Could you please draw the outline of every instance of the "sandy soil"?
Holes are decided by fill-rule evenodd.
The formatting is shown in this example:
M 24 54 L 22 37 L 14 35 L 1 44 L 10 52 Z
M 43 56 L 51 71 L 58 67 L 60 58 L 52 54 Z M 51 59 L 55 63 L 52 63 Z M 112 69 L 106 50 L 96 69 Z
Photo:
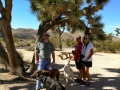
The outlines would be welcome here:
M 58 68 L 60 71 L 60 82 L 64 87 L 65 85 L 66 90 L 107 90 L 120 90 L 120 54 L 101 53 L 95 53 L 93 56 L 93 66 L 90 70 L 92 80 L 91 80 L 93 84 L 89 87 L 89 88 L 85 86 L 81 86 L 74 82 L 73 84 L 72 80 L 69 80 L 69 82 L 66 86 L 65 83 L 65 81 L 63 77 L 63 69 L 65 61 L 69 59 L 67 59 L 61 60 L 61 58 L 57 56 L 62 52 L 60 51 L 55 51 L 56 55 L 56 61 L 55 68 Z M 5 67 L 2 65 L 0 65 L 0 90 L 35 90 L 35 80 L 30 78 L 30 76 L 29 76 L 22 78 L 17 77 L 17 76 L 10 75 L 5 71 L 1 69 Z M 32 59 L 33 51 L 27 51 L 23 49 L 19 49 L 18 51 L 22 52 L 24 57 L 24 61 L 30 63 Z M 71 68 L 73 69 L 75 78 L 77 77 L 77 72 L 74 61 L 72 60 L 71 59 L 70 64 Z M 69 51 L 73 50 L 70 48 L 66 48 L 68 49 L 63 49 L 63 51 Z

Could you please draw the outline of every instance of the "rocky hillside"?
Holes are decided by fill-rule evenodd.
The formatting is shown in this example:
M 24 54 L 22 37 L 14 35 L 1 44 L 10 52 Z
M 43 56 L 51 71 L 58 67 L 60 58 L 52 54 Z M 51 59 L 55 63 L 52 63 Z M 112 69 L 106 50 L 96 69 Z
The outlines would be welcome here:
M 37 30 L 36 30 L 29 28 L 28 29 L 22 28 L 14 29 L 12 28 L 13 37 L 27 39 L 31 39 L 35 38 L 37 34 Z M 62 38 L 65 39 L 70 38 L 68 39 L 72 38 L 70 39 L 76 39 L 74 38 L 78 35 L 80 35 L 82 38 L 84 34 L 82 33 L 84 32 L 79 31 L 75 31 L 77 32 L 70 34 L 72 33 L 66 32 L 65 31 L 62 35 Z M 58 37 L 58 35 L 53 33 L 51 33 L 53 32 L 49 30 L 50 35 L 53 37 Z M 116 41 L 120 41 L 120 38 L 119 38 L 115 36 L 113 36 L 113 40 Z M 0 36 L 1 37 L 2 37 L 1 33 Z
M 31 39 L 36 37 L 37 33 L 37 30 L 31 29 L 27 28 L 29 29 L 19 28 L 17 29 L 12 29 L 13 37 L 21 38 L 26 39 L 27 38 Z M 62 38 L 66 39 L 69 38 L 73 39 L 78 35 L 83 36 L 83 33 L 78 31 L 72 34 L 67 32 L 65 32 L 62 34 Z M 50 31 L 49 32 L 51 36 L 58 37 L 58 35 L 53 33 Z
M 27 28 L 29 29 L 19 28 L 17 29 L 12 29 L 13 37 L 26 39 L 27 38 L 32 39 L 33 37 L 34 39 L 37 34 L 37 30 L 31 29 Z

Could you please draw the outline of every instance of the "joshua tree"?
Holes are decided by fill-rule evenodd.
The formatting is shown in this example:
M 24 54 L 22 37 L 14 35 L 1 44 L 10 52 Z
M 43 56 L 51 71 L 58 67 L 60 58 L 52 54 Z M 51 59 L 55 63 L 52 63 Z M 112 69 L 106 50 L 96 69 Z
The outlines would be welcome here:
M 116 36 L 120 35 L 120 28 L 116 28 L 115 33 L 116 31 Z
M 106 5 L 107 4 L 109 0 L 29 0 L 31 4 L 31 8 L 32 12 L 36 14 L 38 19 L 41 23 L 40 23 L 38 31 L 38 37 L 37 41 L 42 38 L 43 33 L 47 31 L 52 27 L 53 27 L 58 24 L 66 23 L 69 29 L 69 31 L 74 32 L 74 31 L 80 29 L 80 30 L 84 30 L 88 31 L 85 33 L 88 34 L 89 27 L 86 24 L 86 23 L 92 26 L 102 26 L 103 28 L 103 24 L 99 22 L 98 22 L 101 17 L 96 15 L 95 13 L 103 9 L 104 5 Z M 85 21 L 83 20 L 82 16 L 85 16 Z

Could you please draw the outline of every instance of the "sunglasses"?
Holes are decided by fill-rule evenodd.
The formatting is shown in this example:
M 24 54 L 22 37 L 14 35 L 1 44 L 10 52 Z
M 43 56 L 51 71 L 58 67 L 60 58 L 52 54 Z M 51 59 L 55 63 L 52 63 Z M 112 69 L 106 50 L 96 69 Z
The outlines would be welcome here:
M 43 35 L 46 36 L 50 36 L 48 35 Z

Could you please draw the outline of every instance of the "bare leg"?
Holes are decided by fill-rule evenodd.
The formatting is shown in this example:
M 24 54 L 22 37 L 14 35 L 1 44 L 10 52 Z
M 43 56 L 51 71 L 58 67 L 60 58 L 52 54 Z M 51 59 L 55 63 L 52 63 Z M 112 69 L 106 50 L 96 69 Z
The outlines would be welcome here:
M 86 78 L 86 73 L 85 66 L 81 67 L 83 68 L 83 79 L 85 82 Z
M 83 71 L 84 70 L 80 69 L 78 71 L 78 79 L 82 80 L 83 75 Z
M 89 71 L 89 67 L 86 67 L 86 71 L 85 71 L 88 79 L 88 83 L 89 83 L 91 79 Z

